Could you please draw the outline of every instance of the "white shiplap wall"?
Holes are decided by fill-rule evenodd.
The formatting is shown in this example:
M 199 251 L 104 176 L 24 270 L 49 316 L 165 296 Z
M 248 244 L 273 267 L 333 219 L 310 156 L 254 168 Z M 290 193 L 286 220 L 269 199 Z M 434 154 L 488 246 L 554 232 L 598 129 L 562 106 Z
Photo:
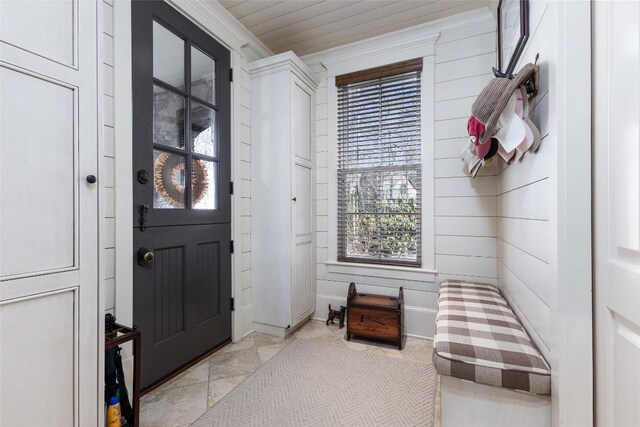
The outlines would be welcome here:
M 555 44 L 555 6 L 550 2 L 542 0 L 531 0 L 530 5 L 530 38 L 517 68 L 528 62 L 534 62 L 536 53 L 540 54 L 539 94 L 532 100 L 531 118 L 541 132 L 543 140 L 539 150 L 536 154 L 527 153 L 523 160 L 505 168 L 497 175 L 498 273 L 498 284 L 542 353 L 549 360 L 551 355 L 552 341 L 551 311 L 555 282 L 552 271 L 555 260 L 555 227 L 551 210 L 552 200 L 555 196 L 556 140 L 554 110 L 550 99 L 555 91 L 555 79 L 553 75 L 556 51 Z M 589 149 L 587 141 L 584 149 Z
M 404 286 L 406 328 L 408 334 L 432 337 L 437 303 L 438 281 L 447 278 L 469 279 L 495 284 L 497 276 L 496 253 L 496 170 L 492 169 L 485 171 L 473 181 L 463 173 L 459 155 L 467 139 L 466 124 L 472 102 L 490 78 L 491 67 L 495 64 L 495 21 L 488 11 L 484 14 L 479 14 L 464 25 L 442 30 L 436 44 L 435 65 L 435 85 L 432 89 L 435 94 L 435 170 L 422 172 L 435 174 L 435 199 L 422 202 L 435 204 L 435 236 L 424 235 L 422 239 L 435 239 L 435 266 L 423 266 L 427 268 L 434 267 L 439 273 L 435 282 L 427 280 L 412 280 L 417 276 L 399 272 L 391 278 L 384 278 L 374 274 L 363 276 L 329 272 L 326 263 L 329 259 L 328 236 L 329 209 L 328 190 L 328 161 L 329 145 L 336 141 L 328 141 L 328 105 L 327 76 L 322 61 L 333 55 L 346 55 L 359 49 L 358 45 L 348 46 L 302 58 L 312 67 L 320 82 L 317 94 L 317 142 L 317 253 L 318 289 L 316 318 L 326 318 L 328 303 L 335 307 L 345 303 L 348 283 L 355 280 L 360 291 L 395 295 L 399 286 Z M 389 36 L 396 42 L 403 36 L 397 33 Z M 388 41 L 383 36 L 375 41 L 383 45 Z M 439 28 L 446 27 L 446 19 L 438 22 Z M 434 31 L 425 27 L 424 32 Z
M 116 245 L 115 238 L 115 145 L 114 132 L 115 128 L 114 113 L 114 60 L 113 53 L 114 49 L 113 0 L 106 0 L 102 3 L 103 9 L 103 62 L 102 66 L 103 90 L 103 153 L 100 182 L 104 189 L 104 222 L 101 227 L 102 231 L 104 264 L 104 299 L 106 312 L 115 313 L 115 249 Z
M 240 119 L 241 123 L 240 136 L 240 183 L 236 182 L 234 190 L 239 191 L 241 196 L 240 207 L 240 242 L 236 241 L 236 247 L 240 249 L 236 253 L 236 262 L 240 262 L 241 278 L 241 295 L 236 298 L 236 315 L 240 316 L 242 324 L 240 335 L 245 335 L 253 330 L 252 319 L 253 314 L 251 292 L 251 169 L 251 127 L 250 78 L 246 58 L 242 57 L 239 75 L 239 83 L 241 94 L 241 106 Z
M 442 33 L 436 45 L 435 70 L 435 200 L 435 264 L 439 279 L 460 279 L 494 283 L 497 276 L 496 267 L 496 240 L 495 205 L 496 183 L 494 168 L 483 169 L 474 181 L 464 172 L 459 156 L 468 139 L 467 123 L 473 101 L 491 77 L 491 68 L 495 63 L 495 24 L 491 19 L 490 23 L 483 23 L 460 30 Z

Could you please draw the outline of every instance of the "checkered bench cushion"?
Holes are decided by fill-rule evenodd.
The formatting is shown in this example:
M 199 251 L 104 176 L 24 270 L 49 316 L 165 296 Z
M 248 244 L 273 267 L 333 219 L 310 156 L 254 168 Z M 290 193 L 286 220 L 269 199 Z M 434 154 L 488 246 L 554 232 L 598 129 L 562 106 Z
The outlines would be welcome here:
M 438 314 L 436 320 L 436 331 L 434 342 L 433 362 L 438 373 L 489 385 L 520 390 L 543 395 L 549 395 L 551 390 L 550 369 L 507 303 L 495 287 L 489 285 L 454 281 L 445 281 L 440 285 Z

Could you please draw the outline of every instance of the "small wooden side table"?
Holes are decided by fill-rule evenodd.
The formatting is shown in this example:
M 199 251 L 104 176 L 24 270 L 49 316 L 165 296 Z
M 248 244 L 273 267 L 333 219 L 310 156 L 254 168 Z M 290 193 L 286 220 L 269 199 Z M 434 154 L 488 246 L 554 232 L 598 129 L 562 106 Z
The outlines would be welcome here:
M 352 282 L 349 287 L 347 302 L 347 341 L 354 336 L 390 342 L 396 344 L 401 351 L 404 337 L 404 317 L 403 288 L 400 286 L 398 297 L 359 293 L 357 292 L 355 283 Z

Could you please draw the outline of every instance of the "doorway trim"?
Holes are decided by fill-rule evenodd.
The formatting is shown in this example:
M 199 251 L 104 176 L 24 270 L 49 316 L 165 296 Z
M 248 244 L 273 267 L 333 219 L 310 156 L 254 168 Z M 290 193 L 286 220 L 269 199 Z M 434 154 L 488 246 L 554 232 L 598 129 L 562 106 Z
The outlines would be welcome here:
M 556 325 L 555 349 L 552 353 L 552 425 L 593 425 L 592 256 L 592 224 L 591 149 L 585 149 L 585 140 L 591 142 L 591 6 L 589 2 L 558 2 L 551 6 L 556 7 L 556 92 L 555 96 L 557 131 L 556 195 L 552 209 L 556 226 L 556 264 L 552 265 L 556 289 L 555 301 L 551 308 L 552 324 Z

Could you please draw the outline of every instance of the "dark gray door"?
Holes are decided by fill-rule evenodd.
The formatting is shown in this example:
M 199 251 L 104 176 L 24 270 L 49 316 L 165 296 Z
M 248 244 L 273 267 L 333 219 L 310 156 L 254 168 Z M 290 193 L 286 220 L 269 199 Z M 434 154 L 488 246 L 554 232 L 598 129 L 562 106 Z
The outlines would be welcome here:
M 146 388 L 187 364 L 231 337 L 230 158 L 230 52 L 163 1 L 134 1 L 132 5 L 133 83 L 134 267 L 134 322 L 142 333 L 142 360 L 141 385 Z

